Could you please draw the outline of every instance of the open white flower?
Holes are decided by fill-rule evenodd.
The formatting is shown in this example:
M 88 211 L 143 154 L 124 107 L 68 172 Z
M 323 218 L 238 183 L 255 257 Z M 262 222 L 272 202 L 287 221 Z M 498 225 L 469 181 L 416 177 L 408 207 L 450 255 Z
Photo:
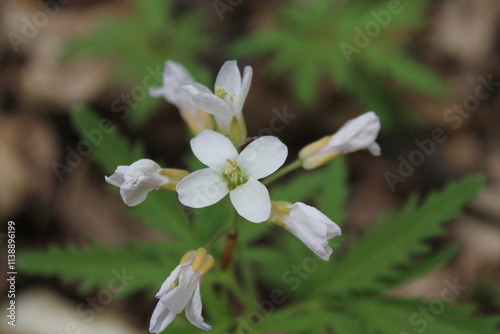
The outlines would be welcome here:
M 272 213 L 270 222 L 284 228 L 293 234 L 298 238 L 310 249 L 321 258 L 327 262 L 332 252 L 332 250 L 328 243 L 329 239 L 341 235 L 341 230 L 339 226 L 332 221 L 325 215 L 315 208 L 306 204 L 299 202 L 293 204 L 285 202 L 278 202 L 272 201 Z
M 169 102 L 176 106 L 179 110 L 184 120 L 192 132 L 196 134 L 202 130 L 212 128 L 213 124 L 212 120 L 212 116 L 199 109 L 194 102 L 192 98 L 182 87 L 183 85 L 195 83 L 190 74 L 181 64 L 171 61 L 166 61 L 163 79 L 163 87 L 157 87 L 149 89 L 149 94 L 154 97 L 162 96 Z
M 215 84 L 214 93 L 204 86 L 200 84 L 185 85 L 184 88 L 192 97 L 196 105 L 201 109 L 215 117 L 216 122 L 222 133 L 229 136 L 236 142 L 238 142 L 246 138 L 246 127 L 242 113 L 242 109 L 250 87 L 252 76 L 252 68 L 248 66 L 244 67 L 243 79 L 237 65 L 237 61 L 226 61 L 221 68 L 216 79 Z
M 270 198 L 267 188 L 257 180 L 274 173 L 285 162 L 288 152 L 287 148 L 277 137 L 267 136 L 261 137 L 250 143 L 239 155 L 231 141 L 222 134 L 209 130 L 204 130 L 191 140 L 191 147 L 195 156 L 204 164 L 210 167 L 196 171 L 182 179 L 176 187 L 180 202 L 187 206 L 195 208 L 205 207 L 216 203 L 229 193 L 230 199 L 237 212 L 244 218 L 252 222 L 263 222 L 269 218 L 271 210 Z
M 114 173 L 109 177 L 105 176 L 105 180 L 109 183 L 120 188 L 120 194 L 125 204 L 129 206 L 135 206 L 143 202 L 151 190 L 155 189 L 164 188 L 170 190 L 174 190 L 178 181 L 188 174 L 187 171 L 172 169 L 162 169 L 158 164 L 151 160 L 147 159 L 141 159 L 128 166 L 118 166 Z
M 349 121 L 340 128 L 334 135 L 325 137 L 304 147 L 299 153 L 300 160 L 303 160 L 303 167 L 306 169 L 312 169 L 320 166 L 330 161 L 339 155 L 353 152 L 362 149 L 368 149 L 374 155 L 380 155 L 381 152 L 380 147 L 375 141 L 380 130 L 380 123 L 379 119 L 374 112 L 369 112 Z
M 178 314 L 185 310 L 185 314 L 190 323 L 199 328 L 206 330 L 210 330 L 211 326 L 205 323 L 202 314 L 202 307 L 200 291 L 200 286 L 203 276 L 214 266 L 214 258 L 206 252 L 205 248 L 201 248 L 196 251 L 189 251 L 183 258 L 180 263 L 165 281 L 156 296 L 159 300 L 151 318 L 149 330 L 152 333 L 160 333 L 169 325 Z

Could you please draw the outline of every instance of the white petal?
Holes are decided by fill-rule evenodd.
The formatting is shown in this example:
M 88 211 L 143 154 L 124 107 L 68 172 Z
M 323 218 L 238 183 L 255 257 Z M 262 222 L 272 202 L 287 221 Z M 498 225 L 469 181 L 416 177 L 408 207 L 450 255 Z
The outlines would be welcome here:
M 191 299 L 196 288 L 201 282 L 201 273 L 198 272 L 194 273 L 190 265 L 181 269 L 178 281 L 178 285 L 171 290 L 168 294 L 161 296 L 160 301 L 171 311 L 178 314 L 181 313 Z
M 198 107 L 202 110 L 214 116 L 217 123 L 221 129 L 224 133 L 228 134 L 230 130 L 230 124 L 233 114 L 228 104 L 223 100 L 215 95 L 211 93 L 200 93 L 196 87 L 192 85 L 187 85 L 182 87 L 192 96 L 193 100 Z
M 380 156 L 381 154 L 381 149 L 378 143 L 374 142 L 367 147 L 367 148 L 370 152 L 372 154 L 376 156 Z
M 125 173 L 125 180 L 132 178 L 137 178 L 141 176 L 145 176 L 149 181 L 149 178 L 157 178 L 158 181 L 153 183 L 155 184 L 168 182 L 168 178 L 165 177 L 160 174 L 161 168 L 157 163 L 149 159 L 140 159 L 129 166 Z
M 124 202 L 129 206 L 134 206 L 140 204 L 146 197 L 149 191 L 153 189 L 158 189 L 170 180 L 167 177 L 160 174 L 161 167 L 153 161 L 148 159 L 141 159 L 128 166 L 118 166 L 114 174 L 109 177 L 105 177 L 105 180 L 109 183 L 120 187 L 120 193 Z
M 159 301 L 153 313 L 150 321 L 149 332 L 154 333 L 159 333 L 163 332 L 168 325 L 172 322 L 176 315 L 176 314 L 170 311 Z
M 206 330 L 210 330 L 211 326 L 205 323 L 202 314 L 202 305 L 200 293 L 200 289 L 199 285 L 197 285 L 191 299 L 186 306 L 185 310 L 185 314 L 190 323 L 199 328 Z
M 131 207 L 135 206 L 141 203 L 146 199 L 147 195 L 153 188 L 136 186 L 130 187 L 126 186 L 129 184 L 125 183 L 120 189 L 120 192 L 123 202 L 127 205 Z
M 380 121 L 374 112 L 368 112 L 360 116 L 347 122 L 344 126 L 335 133 L 327 146 L 328 151 L 338 152 L 345 154 L 366 148 L 374 142 L 380 130 Z
M 196 89 L 198 93 L 203 93 L 212 94 L 212 91 L 208 88 L 205 86 L 199 83 L 194 82 L 189 85 L 193 86 Z
M 160 298 L 167 293 L 172 289 L 171 285 L 177 280 L 178 280 L 181 269 L 191 264 L 185 263 L 187 264 L 178 265 L 167 278 L 164 282 L 155 296 L 156 298 Z
M 237 98 L 240 94 L 241 86 L 241 75 L 235 60 L 230 61 L 226 61 L 221 68 L 216 79 L 215 84 L 215 89 L 220 88 L 224 89 L 227 93 L 227 98 L 234 94 Z
M 327 228 L 327 233 L 326 235 L 328 239 L 341 235 L 341 230 L 339 226 L 330 219 L 324 214 L 316 208 L 305 204 L 300 202 L 294 204 L 299 209 L 307 216 L 309 221 L 311 222 L 325 225 Z
M 161 168 L 158 164 L 151 160 L 147 159 L 142 159 L 131 164 L 124 175 L 125 182 L 121 186 L 122 190 L 127 191 L 134 191 L 140 188 L 144 188 L 147 190 L 155 189 L 159 189 L 162 185 L 170 181 L 168 177 L 160 174 Z
M 127 171 L 129 168 L 129 166 L 118 166 L 113 174 L 109 177 L 105 176 L 105 181 L 115 186 L 120 187 L 125 181 L 124 176 Z
M 250 66 L 246 66 L 244 70 L 241 91 L 240 95 L 236 97 L 237 101 L 234 112 L 236 113 L 236 117 L 240 118 L 242 116 L 241 113 L 242 109 L 250 88 L 252 77 L 252 73 L 253 75 L 252 69 Z
M 340 235 L 340 228 L 325 215 L 315 208 L 299 202 L 292 205 L 289 216 L 285 219 L 286 223 L 285 228 L 298 238 L 309 248 L 321 258 L 327 262 L 332 252 L 332 250 L 328 243 L 328 239 Z
M 269 218 L 271 211 L 271 204 L 269 194 L 267 188 L 260 182 L 253 178 L 249 178 L 249 180 L 244 184 L 237 187 L 230 192 L 230 198 L 232 203 L 239 215 L 248 220 L 255 223 L 259 223 L 265 221 Z
M 180 202 L 185 205 L 194 208 L 199 208 L 211 205 L 217 202 L 225 196 L 229 192 L 227 184 L 223 177 L 209 168 L 205 168 L 194 172 L 185 177 L 177 184 L 176 189 L 178 193 Z
M 150 97 L 156 97 L 165 96 L 164 92 L 164 88 L 162 87 L 153 87 L 148 90 Z
M 167 61 L 165 69 L 163 82 L 165 99 L 170 102 L 174 104 L 179 108 L 181 107 L 179 97 L 183 91 L 182 86 L 193 82 L 192 78 L 188 71 L 181 65 L 172 61 Z
M 193 78 L 189 72 L 184 66 L 179 63 L 170 60 L 166 62 L 165 66 L 164 77 L 167 78 L 171 78 L 176 82 L 184 84 L 194 82 Z
M 182 91 L 182 85 L 188 84 L 193 82 L 192 78 L 188 71 L 180 64 L 172 61 L 166 61 L 165 68 L 163 76 L 163 87 L 154 87 L 149 90 L 149 94 L 154 97 L 163 96 L 169 102 L 175 105 L 179 108 L 181 108 L 179 96 Z
M 264 136 L 250 143 L 240 154 L 237 160 L 241 170 L 249 176 L 258 179 L 265 177 L 275 172 L 278 168 L 282 166 L 286 159 L 288 152 L 286 145 L 281 142 L 277 137 L 269 136 Z
M 210 130 L 202 130 L 196 137 L 191 140 L 191 147 L 195 156 L 203 163 L 218 173 L 228 166 L 227 159 L 234 160 L 236 159 L 238 155 L 237 151 L 231 141 L 223 135 L 217 132 Z

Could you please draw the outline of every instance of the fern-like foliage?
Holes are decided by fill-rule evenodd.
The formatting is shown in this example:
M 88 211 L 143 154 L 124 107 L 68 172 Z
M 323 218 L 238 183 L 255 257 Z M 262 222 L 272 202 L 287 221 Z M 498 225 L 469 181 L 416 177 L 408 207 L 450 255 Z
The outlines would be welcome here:
M 89 109 L 85 107 L 77 107 L 71 113 L 71 121 L 74 128 L 81 136 L 82 140 L 89 140 L 87 134 L 94 133 L 96 138 L 92 146 L 92 152 L 90 157 L 102 167 L 105 175 L 111 175 L 119 165 L 129 165 L 138 160 L 146 157 L 144 150 L 140 145 L 131 145 L 120 135 L 117 127 L 111 128 L 105 131 L 101 131 L 101 119 Z M 193 244 L 195 244 L 197 235 L 192 233 L 185 218 L 183 209 L 178 202 L 175 194 L 162 191 L 153 191 L 149 193 L 147 201 L 136 207 L 124 207 L 125 212 L 131 216 L 140 217 L 148 227 L 163 231 L 169 235 Z M 108 188 L 119 194 L 119 189 L 111 186 Z
M 158 282 L 164 280 L 169 271 L 175 264 L 172 260 L 147 257 L 138 249 L 126 249 L 119 247 L 112 249 L 107 249 L 96 244 L 91 244 L 85 250 L 74 245 L 63 247 L 52 245 L 45 251 L 30 251 L 22 253 L 18 260 L 18 268 L 26 273 L 52 277 L 56 276 L 65 283 L 79 281 L 78 288 L 82 295 L 87 294 L 93 289 L 111 287 L 118 298 L 123 298 L 139 290 L 146 290 L 150 293 L 154 293 L 158 288 Z
M 370 325 L 376 334 L 395 333 L 400 333 L 417 334 L 421 333 L 438 334 L 450 333 L 457 334 L 468 334 L 472 333 L 491 334 L 498 333 L 497 325 L 500 317 L 482 318 L 471 316 L 474 306 L 470 305 L 453 306 L 445 300 L 439 298 L 431 301 L 416 300 L 384 299 L 370 298 L 372 299 L 352 299 L 347 307 Z M 451 293 L 447 292 L 447 297 L 454 295 Z
M 64 54 L 65 58 L 73 59 L 78 58 L 93 58 L 112 57 L 114 62 L 114 73 L 117 80 L 157 86 L 161 86 L 163 69 L 165 60 L 169 59 L 180 62 L 196 74 L 197 81 L 206 82 L 210 75 L 204 66 L 200 65 L 199 58 L 201 54 L 211 43 L 211 39 L 204 28 L 208 16 L 204 15 L 202 7 L 180 10 L 174 1 L 138 0 L 133 0 L 129 14 L 122 17 L 102 18 L 95 29 L 87 35 L 68 43 Z M 132 125 L 145 120 L 160 99 L 155 99 L 145 96 L 130 103 L 133 110 L 128 119 Z M 146 90 L 151 87 L 141 87 Z
M 353 0 L 341 1 L 318 0 L 314 1 L 293 1 L 277 8 L 274 25 L 263 31 L 258 31 L 236 42 L 231 48 L 231 52 L 240 57 L 268 55 L 267 72 L 273 76 L 286 74 L 290 76 L 290 81 L 294 96 L 300 101 L 309 105 L 324 95 L 321 88 L 327 80 L 345 92 L 352 95 L 366 108 L 377 111 L 382 120 L 384 131 L 390 131 L 394 118 L 399 116 L 395 112 L 402 86 L 435 97 L 443 97 L 448 91 L 442 80 L 407 54 L 405 43 L 409 34 L 422 24 L 427 7 L 428 1 L 403 2 L 397 10 L 390 9 L 387 1 L 357 1 Z
M 446 248 L 436 255 L 430 256 L 425 240 L 443 234 L 443 223 L 457 215 L 465 203 L 474 197 L 484 181 L 482 177 L 473 176 L 453 183 L 440 192 L 430 194 L 419 205 L 415 196 L 411 198 L 402 211 L 387 220 L 383 217 L 362 237 L 351 245 L 344 257 L 327 262 L 316 259 L 309 249 L 283 229 L 263 224 L 242 223 L 239 229 L 238 245 L 235 256 L 238 261 L 246 260 L 250 273 L 243 274 L 242 263 L 235 263 L 223 272 L 216 267 L 206 275 L 201 289 L 204 312 L 216 333 L 244 332 L 263 333 L 278 331 L 290 333 L 380 334 L 391 333 L 419 333 L 423 330 L 429 333 L 495 333 L 499 318 L 470 317 L 472 307 L 451 305 L 452 301 L 434 301 L 388 299 L 381 296 L 384 291 L 415 278 L 448 261 L 457 251 L 456 245 Z M 145 290 L 152 297 L 185 252 L 203 245 L 231 219 L 227 215 L 230 204 L 228 198 L 211 207 L 191 212 L 179 207 L 175 194 L 159 191 L 150 193 L 144 202 L 133 208 L 124 207 L 124 212 L 142 219 L 147 226 L 162 232 L 169 240 L 165 242 L 134 242 L 128 245 L 109 249 L 93 243 L 81 248 L 71 244 L 63 247 L 52 245 L 46 250 L 26 251 L 18 255 L 17 265 L 24 274 L 57 277 L 66 283 L 78 282 L 75 286 L 82 295 L 108 288 L 117 299 Z M 270 197 L 276 200 L 303 201 L 316 206 L 329 215 L 332 220 L 341 223 L 347 215 L 345 204 L 348 192 L 345 160 L 339 159 L 326 167 L 290 178 L 286 184 L 274 186 Z M 146 156 L 140 146 L 132 147 L 114 130 L 101 132 L 100 140 L 93 147 L 91 156 L 109 176 L 119 164 L 126 165 Z M 99 128 L 101 120 L 88 108 L 77 108 L 71 113 L 73 125 L 82 138 L 89 140 L 87 134 Z M 189 332 L 192 328 L 187 321 L 173 321 L 169 330 L 174 332 Z M 259 284 L 261 296 L 254 296 L 248 290 L 249 274 Z M 220 259 L 223 243 L 219 242 L 210 252 Z M 346 248 L 337 248 L 340 238 L 335 238 L 331 245 L 338 254 Z M 235 317 L 233 309 L 236 305 L 243 310 Z M 421 314 L 423 308 L 435 313 Z M 444 304 L 437 312 L 436 302 Z M 421 261 L 411 261 L 416 254 Z
M 142 158 L 146 155 L 143 147 L 139 144 L 131 145 L 122 138 L 119 133 L 119 129 L 108 120 L 101 123 L 102 120 L 89 108 L 84 106 L 77 106 L 71 111 L 70 116 L 71 125 L 82 141 L 87 141 L 92 145 L 91 158 L 99 163 L 105 174 L 109 175 L 113 173 L 118 165 L 128 165 Z
M 407 264 L 410 260 L 411 255 L 428 252 L 429 248 L 425 241 L 426 239 L 440 235 L 444 232 L 443 223 L 458 215 L 463 205 L 472 199 L 484 183 L 484 178 L 480 176 L 473 176 L 450 184 L 442 192 L 430 194 L 420 206 L 418 204 L 416 195 L 410 198 L 402 211 L 396 214 L 388 222 L 383 218 L 378 220 L 373 228 L 368 231 L 360 240 L 355 242 L 345 257 L 334 268 L 335 274 L 331 278 L 329 290 L 337 294 L 344 294 L 362 290 L 378 290 L 387 286 L 381 280 L 397 274 L 396 265 Z

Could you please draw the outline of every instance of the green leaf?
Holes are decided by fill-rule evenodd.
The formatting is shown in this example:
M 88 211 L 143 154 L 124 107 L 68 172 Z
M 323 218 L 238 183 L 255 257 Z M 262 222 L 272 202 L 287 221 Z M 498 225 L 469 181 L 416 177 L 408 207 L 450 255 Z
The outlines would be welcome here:
M 265 299 L 259 303 L 261 314 L 268 317 L 263 319 L 262 324 L 259 328 L 264 331 L 277 331 L 289 333 L 309 333 L 314 330 L 322 330 L 331 320 L 331 314 L 327 312 L 307 307 L 299 311 L 294 311 L 290 309 L 286 309 L 272 313 L 272 312 L 277 306 L 269 299 Z M 251 321 L 252 317 L 247 319 Z M 269 314 L 265 314 L 267 310 Z
M 80 135 L 81 139 L 92 143 L 92 151 L 90 157 L 93 159 L 104 169 L 105 175 L 111 175 L 119 165 L 128 165 L 140 159 L 146 158 L 145 152 L 139 145 L 133 146 L 129 145 L 119 134 L 116 126 L 112 125 L 107 127 L 103 127 L 103 123 L 105 119 L 102 120 L 87 107 L 77 107 L 71 113 L 71 122 L 76 132 Z M 139 205 L 131 208 L 124 205 L 123 207 L 130 215 L 142 218 L 146 225 L 152 228 L 165 231 L 168 234 L 172 234 L 180 238 L 184 239 L 188 246 L 196 242 L 196 234 L 192 232 L 185 218 L 182 206 L 177 202 L 177 197 L 174 193 L 163 190 L 158 191 L 151 191 L 145 201 Z M 119 192 L 118 187 L 109 187 L 115 191 Z
M 147 0 L 133 0 L 133 6 L 129 12 L 122 16 L 103 17 L 95 24 L 95 28 L 85 35 L 69 42 L 63 55 L 66 59 L 97 58 L 113 58 L 113 78 L 130 89 L 127 95 L 132 95 L 132 100 L 127 104 L 134 109 L 132 115 L 125 120 L 134 127 L 142 125 L 149 117 L 160 99 L 143 98 L 150 86 L 160 86 L 165 60 L 169 59 L 180 62 L 189 69 L 196 79 L 203 83 L 206 78 L 206 70 L 198 59 L 212 43 L 212 39 L 205 27 L 208 18 L 213 17 L 204 13 L 205 7 L 201 6 L 193 7 L 188 10 L 178 11 L 174 2 Z M 152 79 L 151 68 L 155 71 Z
M 356 290 L 377 290 L 385 287 L 379 280 L 385 276 L 390 275 L 395 265 L 408 263 L 412 254 L 429 251 L 424 241 L 429 238 L 440 235 L 444 232 L 442 224 L 460 213 L 461 207 L 475 196 L 484 183 L 484 178 L 480 176 L 473 176 L 450 184 L 442 192 L 430 194 L 421 205 L 417 206 L 416 197 L 411 197 L 404 209 L 385 224 L 379 219 L 375 226 L 370 230 L 358 241 L 353 244 L 349 252 L 344 259 L 333 267 L 335 273 L 332 277 L 329 286 L 329 290 L 337 294 L 346 294 Z
M 472 333 L 491 334 L 498 333 L 499 316 L 495 318 L 477 317 L 471 316 L 472 311 L 472 307 L 466 306 L 453 306 L 441 297 L 430 301 L 410 300 L 359 299 L 353 299 L 348 302 L 348 308 L 364 319 L 379 334 L 392 333 L 421 334 L 419 333 L 438 334 L 452 333 L 455 334 L 468 334 Z M 442 290 L 446 292 L 448 296 L 452 296 L 447 289 L 444 285 Z
M 339 313 L 332 313 L 330 316 L 330 325 L 333 329 L 333 334 L 365 334 L 367 333 L 365 328 L 363 328 L 364 324 L 360 323 L 359 320 L 347 315 Z
M 425 258 L 417 262 L 414 261 L 405 265 L 401 268 L 396 271 L 390 273 L 395 277 L 387 278 L 388 284 L 388 288 L 400 285 L 423 276 L 440 266 L 442 266 L 450 261 L 456 254 L 459 248 L 458 245 L 451 245 L 436 254 L 431 254 Z
M 415 31 L 425 24 L 425 16 L 431 1 L 425 0 L 396 4 L 395 8 L 384 1 L 343 1 L 318 0 L 286 2 L 273 11 L 273 25 L 247 35 L 236 41 L 230 49 L 230 53 L 238 57 L 263 57 L 265 72 L 272 78 L 279 76 L 288 84 L 292 95 L 300 102 L 309 106 L 315 105 L 328 96 L 321 88 L 329 81 L 335 90 L 352 95 L 363 107 L 381 114 L 384 125 L 382 131 L 389 131 L 404 121 L 413 110 L 406 108 L 407 113 L 401 111 L 405 106 L 401 86 L 412 89 L 417 93 L 440 98 L 446 96 L 448 91 L 445 81 L 428 68 L 414 60 L 408 49 L 408 43 Z M 419 123 L 404 122 L 409 127 Z M 384 85 L 379 82 L 389 83 Z
M 166 232 L 167 235 L 174 236 L 178 240 L 183 240 L 186 248 L 197 248 L 199 245 L 196 233 L 194 232 L 194 228 L 186 218 L 182 207 L 177 200 L 177 195 L 173 192 L 162 190 L 157 191 L 151 191 L 144 202 L 134 207 L 124 207 L 126 213 L 132 216 L 141 218 L 148 227 Z
M 82 143 L 85 141 L 91 145 L 91 157 L 98 162 L 104 170 L 107 175 L 111 175 L 115 170 L 118 165 L 128 165 L 140 159 L 146 157 L 144 151 L 140 145 L 133 146 L 124 141 L 115 125 L 107 118 L 100 118 L 87 107 L 83 106 L 78 106 L 73 109 L 70 114 L 70 119 L 73 127 L 80 137 Z
M 349 193 L 349 188 L 347 182 L 348 178 L 347 171 L 346 162 L 344 157 L 340 157 L 329 164 L 326 168 L 323 182 L 323 188 L 317 197 L 317 201 L 318 209 L 327 216 L 331 218 L 337 225 L 342 226 L 347 215 L 346 203 Z
M 146 257 L 140 252 L 122 248 L 108 249 L 93 243 L 85 250 L 72 245 L 62 248 L 52 245 L 45 251 L 26 251 L 19 254 L 17 263 L 20 270 L 27 274 L 46 276 L 56 276 L 66 283 L 80 281 L 78 287 L 81 294 L 88 294 L 91 290 L 96 288 L 109 289 L 118 298 L 122 298 L 140 290 L 146 290 L 152 294 L 156 292 L 169 273 L 177 264 L 165 259 L 161 261 L 152 257 Z
M 323 199 L 318 202 L 330 207 L 324 209 L 333 213 L 333 209 L 329 206 L 333 204 L 337 210 L 343 207 L 343 203 L 346 199 L 348 190 L 346 184 L 346 174 L 345 161 L 342 157 L 333 161 L 326 166 L 310 172 L 304 171 L 290 179 L 271 188 L 271 199 L 278 201 L 283 201 L 292 202 L 303 201 L 319 192 L 324 194 Z M 334 200 L 339 202 L 333 203 Z

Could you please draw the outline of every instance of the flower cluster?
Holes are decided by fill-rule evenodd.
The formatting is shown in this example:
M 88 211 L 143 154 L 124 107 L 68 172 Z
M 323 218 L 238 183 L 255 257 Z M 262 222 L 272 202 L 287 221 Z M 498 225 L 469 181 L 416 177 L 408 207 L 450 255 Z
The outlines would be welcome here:
M 167 61 L 165 69 L 163 87 L 150 89 L 151 96 L 162 96 L 178 108 L 188 127 L 195 136 L 190 143 L 193 154 L 207 167 L 193 172 L 175 169 L 163 169 L 154 161 L 142 159 L 128 166 L 118 166 L 114 174 L 105 178 L 107 182 L 120 188 L 120 193 L 125 204 L 135 206 L 145 200 L 149 191 L 161 189 L 176 191 L 180 202 L 187 207 L 200 208 L 215 204 L 228 195 L 237 215 L 253 223 L 267 222 L 283 228 L 293 234 L 321 259 L 328 261 L 333 250 L 327 241 L 342 234 L 340 227 L 317 209 L 301 202 L 293 203 L 271 200 L 266 184 L 291 170 L 301 167 L 307 170 L 319 167 L 342 155 L 366 148 L 374 155 L 380 155 L 380 147 L 375 141 L 380 129 L 380 122 L 374 112 L 369 112 L 349 121 L 333 135 L 325 137 L 304 147 L 300 152 L 296 161 L 281 169 L 288 156 L 287 146 L 274 136 L 247 138 L 247 131 L 242 111 L 251 84 L 252 69 L 246 66 L 242 77 L 235 61 L 228 61 L 222 67 L 216 79 L 213 91 L 195 81 L 183 66 L 172 61 Z M 204 322 L 201 313 L 200 283 L 203 277 L 214 265 L 214 259 L 204 247 L 195 251 L 188 252 L 163 284 L 156 296 L 159 301 L 151 319 L 150 332 L 158 333 L 164 330 L 178 314 L 185 310 L 186 318 L 194 325 L 207 331 L 211 327 Z

